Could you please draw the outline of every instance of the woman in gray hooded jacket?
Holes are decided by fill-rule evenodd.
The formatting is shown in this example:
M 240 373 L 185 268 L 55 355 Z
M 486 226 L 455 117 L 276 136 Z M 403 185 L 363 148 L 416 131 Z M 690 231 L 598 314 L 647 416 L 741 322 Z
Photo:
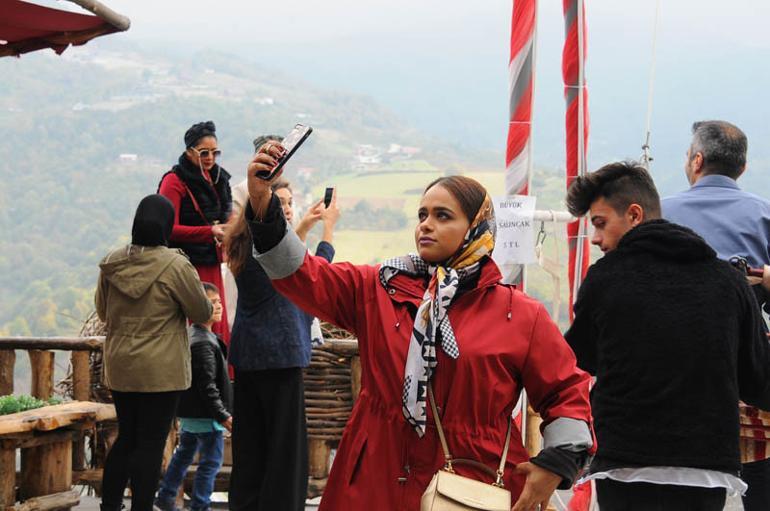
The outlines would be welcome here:
M 131 244 L 108 254 L 101 262 L 95 300 L 98 316 L 106 323 L 107 333 L 104 349 L 104 382 L 111 389 L 118 418 L 119 429 L 118 436 L 106 460 L 104 468 L 102 510 L 120 510 L 127 481 L 131 481 L 133 511 L 150 511 L 158 484 L 163 450 L 181 392 L 189 387 L 191 382 L 191 359 L 186 327 L 187 319 L 195 323 L 204 323 L 211 317 L 212 307 L 204 291 L 196 270 L 181 251 L 168 248 L 168 239 L 173 225 L 174 211 L 171 201 L 160 195 L 149 195 L 140 202 L 134 218 Z

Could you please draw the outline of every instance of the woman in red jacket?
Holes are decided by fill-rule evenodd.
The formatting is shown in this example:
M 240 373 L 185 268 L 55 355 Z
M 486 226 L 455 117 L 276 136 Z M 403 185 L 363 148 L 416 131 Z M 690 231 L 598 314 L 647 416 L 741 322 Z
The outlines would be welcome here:
M 186 149 L 174 167 L 162 177 L 158 192 L 172 202 L 175 212 L 174 224 L 169 246 L 183 250 L 197 270 L 202 281 L 214 283 L 219 289 L 224 289 L 221 268 L 221 243 L 224 238 L 225 226 L 232 212 L 232 201 L 229 173 L 217 164 L 216 160 L 221 152 L 218 147 L 215 124 L 211 121 L 196 123 L 188 129 L 184 137 Z M 213 331 L 229 344 L 229 330 L 227 320 L 214 324 Z M 223 317 L 227 317 L 225 300 L 222 294 Z
M 526 389 L 531 404 L 543 417 L 544 451 L 530 459 L 515 429 L 502 479 L 516 501 L 514 511 L 544 509 L 554 489 L 571 485 L 592 444 L 587 374 L 576 368 L 575 357 L 542 305 L 512 287 L 500 283 L 501 274 L 490 257 L 494 244 L 494 220 L 491 201 L 484 188 L 473 179 L 457 176 L 440 178 L 428 186 L 420 202 L 415 237 L 418 253 L 384 262 L 378 266 L 360 266 L 347 263 L 332 264 L 310 254 L 292 231 L 286 229 L 278 198 L 270 193 L 269 183 L 254 177 L 257 171 L 270 170 L 283 149 L 278 145 L 264 148 L 248 166 L 249 200 L 246 212 L 259 262 L 278 290 L 303 309 L 357 335 L 362 366 L 362 387 L 338 450 L 321 503 L 321 510 L 416 510 L 431 478 L 445 462 L 425 391 L 430 380 L 451 454 L 459 458 L 469 458 L 489 467 L 497 467 L 507 433 L 507 425 L 522 389 Z M 491 482 L 487 473 L 472 466 L 458 465 L 455 470 L 461 475 Z

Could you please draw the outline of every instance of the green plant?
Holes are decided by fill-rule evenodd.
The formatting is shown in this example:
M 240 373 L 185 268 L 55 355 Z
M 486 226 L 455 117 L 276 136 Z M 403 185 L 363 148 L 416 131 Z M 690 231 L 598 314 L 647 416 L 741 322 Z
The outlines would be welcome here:
M 28 395 L 6 395 L 4 396 L 0 396 L 0 416 L 21 412 L 50 405 L 60 404 L 63 400 L 53 397 L 46 400 L 42 400 Z

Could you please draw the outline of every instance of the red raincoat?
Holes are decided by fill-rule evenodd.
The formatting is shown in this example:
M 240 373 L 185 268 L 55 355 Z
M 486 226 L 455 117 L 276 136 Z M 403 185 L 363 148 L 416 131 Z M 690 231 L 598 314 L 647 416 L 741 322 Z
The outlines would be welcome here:
M 406 358 L 413 322 L 407 303 L 417 308 L 425 292 L 425 280 L 400 274 L 391 279 L 387 291 L 379 282 L 378 267 L 331 263 L 308 254 L 299 269 L 288 277 L 273 281 L 276 288 L 304 310 L 354 333 L 358 338 L 362 369 L 362 387 L 339 446 L 319 510 L 324 511 L 362 510 L 373 511 L 418 510 L 421 496 L 435 472 L 443 466 L 443 454 L 430 411 L 426 433 L 421 439 L 403 417 L 401 399 Z M 576 368 L 575 356 L 541 304 L 509 286 L 500 284 L 501 274 L 493 261 L 484 263 L 477 287 L 457 297 L 448 311 L 460 351 L 459 359 L 451 359 L 437 346 L 438 366 L 432 380 L 450 450 L 454 457 L 475 459 L 496 470 L 503 447 L 507 423 L 522 388 L 526 388 L 532 406 L 541 414 L 545 425 L 562 416 L 591 423 L 587 374 Z M 516 501 L 525 479 L 512 473 L 515 465 L 529 459 L 514 427 L 504 481 Z M 456 472 L 489 482 L 489 474 L 459 465 Z

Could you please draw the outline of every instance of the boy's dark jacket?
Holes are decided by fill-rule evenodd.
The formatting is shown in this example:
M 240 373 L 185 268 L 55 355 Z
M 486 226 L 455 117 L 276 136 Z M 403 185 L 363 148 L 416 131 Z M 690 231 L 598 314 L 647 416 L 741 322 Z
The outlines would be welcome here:
M 222 341 L 212 333 L 198 325 L 192 325 L 189 329 L 190 345 L 192 360 L 192 383 L 190 388 L 183 392 L 177 413 L 178 417 L 193 418 L 210 418 L 220 422 L 226 420 L 231 414 L 231 387 L 227 370 L 226 353 L 226 347 Z
M 736 473 L 740 470 L 738 400 L 770 410 L 770 351 L 762 326 L 758 305 L 743 276 L 727 263 L 717 259 L 714 251 L 692 230 L 660 219 L 639 225 L 622 237 L 617 248 L 592 265 L 581 287 L 575 309 L 575 321 L 565 336 L 577 356 L 578 366 L 598 377 L 591 396 L 598 450 L 595 463 L 604 468 L 631 466 L 680 466 Z

